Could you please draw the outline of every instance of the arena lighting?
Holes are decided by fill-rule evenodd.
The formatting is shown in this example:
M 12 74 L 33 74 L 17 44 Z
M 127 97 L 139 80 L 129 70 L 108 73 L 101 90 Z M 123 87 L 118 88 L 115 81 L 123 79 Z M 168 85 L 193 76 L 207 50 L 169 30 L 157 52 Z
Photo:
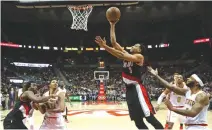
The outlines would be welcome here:
M 99 50 L 99 48 L 96 48 L 96 50 Z
M 161 43 L 159 46 L 159 48 L 164 48 L 169 47 L 169 44 L 167 44 Z
M 79 49 L 77 48 L 65 48 L 65 50 L 69 50 L 67 51 L 72 50 L 77 51 Z
M 83 47 L 81 47 L 81 50 L 83 50 Z
M 210 42 L 210 38 L 204 38 L 200 39 L 197 39 L 193 41 L 194 44 L 198 44 L 203 43 Z
M 100 48 L 100 50 L 105 50 L 105 48 Z
M 38 46 L 38 49 L 41 49 L 41 46 Z
M 19 48 L 22 48 L 22 45 L 19 45 Z
M 28 47 L 29 48 L 31 48 L 30 44 Z
M 86 51 L 90 51 L 94 50 L 94 48 L 86 48 Z
M 58 50 L 58 47 L 53 47 L 53 50 Z
M 7 42 L 2 42 L 1 41 L 0 46 L 4 46 L 16 48 L 19 48 L 19 44 L 15 44 L 11 42 L 5 43 Z
M 23 83 L 23 80 L 21 79 L 10 79 L 10 82 L 13 83 Z
M 152 48 L 152 45 L 148 45 L 147 48 Z
M 49 67 L 50 64 L 46 64 L 32 63 L 28 63 L 18 62 L 14 62 L 12 63 L 16 66 L 27 67 L 35 67 L 40 68 Z
M 43 46 L 44 51 L 45 50 L 49 50 L 51 48 L 47 46 Z

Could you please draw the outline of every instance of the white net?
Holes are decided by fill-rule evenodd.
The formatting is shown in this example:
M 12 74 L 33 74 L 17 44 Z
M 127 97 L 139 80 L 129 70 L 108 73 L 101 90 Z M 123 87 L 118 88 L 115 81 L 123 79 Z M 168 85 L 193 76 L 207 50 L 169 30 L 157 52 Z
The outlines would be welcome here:
M 71 13 L 73 17 L 73 22 L 71 28 L 71 29 L 82 30 L 88 31 L 87 26 L 88 18 L 91 12 L 92 12 L 93 6 L 89 5 L 84 5 L 86 6 L 68 6 L 68 8 Z

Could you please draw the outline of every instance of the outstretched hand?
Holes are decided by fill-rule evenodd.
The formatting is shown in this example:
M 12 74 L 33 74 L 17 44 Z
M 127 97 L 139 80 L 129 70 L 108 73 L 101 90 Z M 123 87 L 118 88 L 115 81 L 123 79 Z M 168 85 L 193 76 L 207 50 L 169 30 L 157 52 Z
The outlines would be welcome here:
M 149 72 L 153 75 L 158 75 L 158 71 L 156 67 L 155 71 L 152 67 L 147 67 Z
M 96 36 L 95 41 L 100 47 L 104 47 L 106 44 L 105 36 L 103 39 L 99 36 Z

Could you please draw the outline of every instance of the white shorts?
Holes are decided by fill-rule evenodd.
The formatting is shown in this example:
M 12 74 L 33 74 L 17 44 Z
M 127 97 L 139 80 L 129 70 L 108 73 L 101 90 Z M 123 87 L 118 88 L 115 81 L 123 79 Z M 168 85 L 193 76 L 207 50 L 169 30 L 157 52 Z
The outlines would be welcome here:
M 48 116 L 44 117 L 44 119 L 40 128 L 40 130 L 65 130 L 66 128 L 64 119 L 62 115 L 58 117 L 46 117 Z
M 187 126 L 186 125 L 185 130 L 210 130 L 206 128 L 208 127 L 204 126 L 199 126 L 196 125 L 192 126 Z
M 184 124 L 185 120 L 185 116 L 180 115 L 172 111 L 168 110 L 167 116 L 167 120 L 165 121 L 175 123 L 176 121 L 180 121 L 179 122 Z

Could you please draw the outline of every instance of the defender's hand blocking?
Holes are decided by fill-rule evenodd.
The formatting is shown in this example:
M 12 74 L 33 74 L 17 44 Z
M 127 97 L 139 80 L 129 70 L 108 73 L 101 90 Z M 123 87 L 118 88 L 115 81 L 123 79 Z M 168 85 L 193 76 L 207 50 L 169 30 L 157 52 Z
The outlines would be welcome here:
M 158 75 L 158 72 L 157 67 L 155 71 L 152 67 L 147 67 L 149 72 L 154 75 Z
M 106 41 L 104 36 L 103 40 L 100 36 L 96 36 L 95 41 L 100 47 L 104 47 L 105 44 L 106 46 Z

